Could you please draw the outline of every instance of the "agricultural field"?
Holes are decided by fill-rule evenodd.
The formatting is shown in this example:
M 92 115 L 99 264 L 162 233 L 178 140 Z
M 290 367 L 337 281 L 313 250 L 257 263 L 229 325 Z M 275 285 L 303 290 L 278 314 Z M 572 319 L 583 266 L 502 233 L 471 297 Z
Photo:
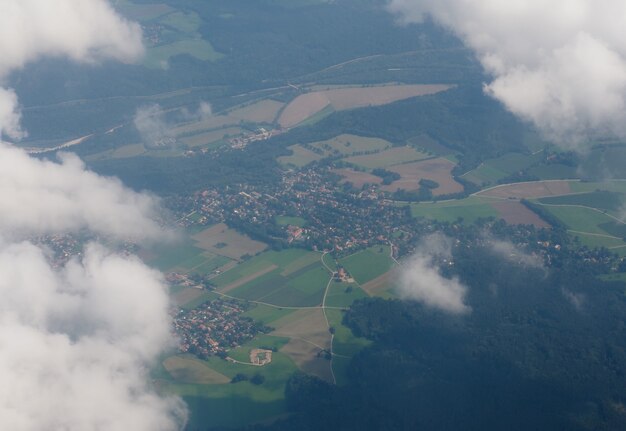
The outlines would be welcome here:
M 267 248 L 266 244 L 253 240 L 246 236 L 239 233 L 235 229 L 231 229 L 226 225 L 221 223 L 195 234 L 192 238 L 196 241 L 197 247 L 214 254 L 226 257 L 230 259 L 239 260 L 244 256 L 254 256 Z
M 559 164 L 544 164 L 532 167 L 527 171 L 531 175 L 539 178 L 542 180 L 569 179 L 575 179 L 579 178 L 579 174 L 576 167 Z
M 180 138 L 180 142 L 181 142 L 189 147 L 205 147 L 212 146 L 211 144 L 217 144 L 229 138 L 229 137 L 238 136 L 244 133 L 243 129 L 236 127 L 230 127 L 201 133 L 191 136 Z
M 411 204 L 411 212 L 414 217 L 423 217 L 444 222 L 453 222 L 462 217 L 464 222 L 471 223 L 480 218 L 494 217 L 498 217 L 498 213 L 491 204 L 494 200 L 472 196 L 465 199 L 442 202 L 421 203 Z
M 358 153 L 376 152 L 380 152 L 393 146 L 391 143 L 381 139 L 364 137 L 347 134 L 343 134 L 329 140 L 310 143 L 306 147 L 311 147 L 314 149 L 305 148 L 305 146 L 298 144 L 288 147 L 293 153 L 288 156 L 282 156 L 278 158 L 279 163 L 288 166 L 303 167 L 315 161 L 328 157 L 342 155 L 348 157 Z
M 498 158 L 488 160 L 483 163 L 477 168 L 463 175 L 465 179 L 473 182 L 478 185 L 483 185 L 496 183 L 499 180 L 517 172 L 527 169 L 543 160 L 543 154 L 539 153 L 532 155 L 517 153 L 510 153 Z
M 148 48 L 143 63 L 144 67 L 159 69 L 168 69 L 169 59 L 178 55 L 189 55 L 203 61 L 215 61 L 224 56 L 215 50 L 209 41 L 203 39 L 199 31 L 202 21 L 200 17 L 194 12 L 184 13 L 166 5 L 142 5 L 123 2 L 121 10 L 129 16 L 133 16 L 146 24 L 145 41 Z
M 402 164 L 391 167 L 389 171 L 398 173 L 402 178 L 388 185 L 382 187 L 382 190 L 393 192 L 402 189 L 409 191 L 414 190 L 419 190 L 420 186 L 418 182 L 422 179 L 428 179 L 436 182 L 440 185 L 433 190 L 433 195 L 437 196 L 442 195 L 463 192 L 463 186 L 455 180 L 451 172 L 455 165 L 455 163 L 443 158 L 437 158 L 418 162 Z
M 329 106 L 338 111 L 362 107 L 383 105 L 408 98 L 438 93 L 452 87 L 445 85 L 387 85 L 387 86 L 347 88 L 311 92 L 299 96 L 289 103 L 280 115 L 278 122 L 282 128 L 290 128 L 295 127 Z
M 215 371 L 206 365 L 206 363 L 192 356 L 176 355 L 168 358 L 163 361 L 163 366 L 175 381 L 183 383 L 202 384 L 222 384 L 229 383 L 230 379 L 222 374 Z
M 366 283 L 361 286 L 363 291 L 370 296 L 378 296 L 386 298 L 390 296 L 392 289 L 396 286 L 397 274 L 397 269 L 393 269 L 386 273 L 377 277 Z
M 292 151 L 292 154 L 288 156 L 281 156 L 277 159 L 280 164 L 287 166 L 291 166 L 301 168 L 315 161 L 323 159 L 324 155 L 316 153 L 297 144 L 287 148 Z
M 330 350 L 331 337 L 324 313 L 321 308 L 299 310 L 275 322 L 271 325 L 276 328 L 271 335 L 289 338 L 290 342 L 281 349 L 283 353 L 288 354 L 300 369 L 311 372 L 326 380 L 330 380 L 330 362 L 318 353 Z
M 361 350 L 371 344 L 371 341 L 364 338 L 356 337 L 349 328 L 342 323 L 344 313 L 340 310 L 327 310 L 326 312 L 330 324 L 334 329 L 335 332 L 333 340 L 333 351 L 335 355 L 332 359 L 332 365 L 337 384 L 341 385 L 347 381 L 347 374 L 349 362 L 352 357 Z
M 586 159 L 582 164 L 580 168 L 582 173 L 587 176 L 603 178 L 613 178 L 626 179 L 626 167 L 623 162 L 626 156 L 626 146 L 622 145 L 616 145 L 614 146 L 604 146 L 593 149 Z
M 286 409 L 284 394 L 284 387 L 290 376 L 297 370 L 297 366 L 289 356 L 279 351 L 272 354 L 272 362 L 262 367 L 233 363 L 214 357 L 202 362 L 213 371 L 225 376 L 229 380 L 239 373 L 252 377 L 258 372 L 266 379 L 262 385 L 255 385 L 248 381 L 243 381 L 236 383 L 206 384 L 190 384 L 172 380 L 156 381 L 164 391 L 181 395 L 194 414 L 190 418 L 189 427 L 238 427 L 265 420 L 274 418 L 285 413 Z M 289 341 L 285 339 L 279 339 L 280 345 Z
M 257 256 L 212 280 L 221 292 L 225 292 L 234 297 L 246 300 L 262 302 L 280 307 L 308 307 L 320 305 L 326 285 L 331 274 L 321 265 L 320 254 L 296 249 L 291 249 L 279 252 L 270 251 Z
M 606 224 L 610 225 L 616 220 L 598 210 L 590 208 L 566 206 L 553 206 L 545 205 L 544 208 L 546 209 L 565 224 L 571 230 L 575 233 L 581 232 L 590 234 L 611 235 L 602 225 Z
M 476 194 L 478 196 L 490 197 L 506 199 L 512 198 L 519 199 L 525 199 L 564 195 L 572 193 L 570 184 L 577 181 L 557 180 L 552 181 L 537 181 L 502 185 L 487 189 Z
M 422 160 L 429 157 L 427 154 L 419 152 L 412 147 L 408 146 L 404 146 L 402 147 L 393 147 L 377 153 L 363 155 L 353 156 L 345 159 L 346 162 L 355 165 L 368 169 L 385 168 L 396 165 Z
M 555 205 L 566 205 L 590 207 L 610 212 L 614 214 L 621 212 L 626 203 L 624 195 L 616 192 L 606 191 L 594 191 L 592 192 L 582 193 L 560 196 L 543 198 L 539 199 L 540 204 Z
M 573 192 L 579 193 L 599 191 L 606 191 L 626 194 L 626 180 L 607 180 L 609 181 L 598 182 L 578 181 L 569 183 Z
M 160 69 L 167 68 L 168 62 L 170 58 L 179 55 L 189 55 L 201 61 L 215 61 L 219 59 L 223 56 L 214 49 L 210 42 L 202 39 L 191 39 L 187 40 L 181 40 L 170 44 L 157 46 L 148 49 L 143 65 L 149 68 Z
M 551 226 L 536 214 L 521 203 L 517 201 L 506 201 L 496 201 L 491 204 L 493 208 L 497 211 L 498 217 L 510 224 L 514 224 L 533 225 L 538 228 L 548 228 Z
M 363 289 L 354 283 L 349 283 L 333 281 L 329 287 L 325 305 L 331 307 L 350 307 L 355 300 L 367 297 L 368 295 Z
M 366 184 L 374 185 L 375 184 L 381 184 L 383 179 L 367 172 L 358 171 L 348 168 L 342 168 L 340 169 L 333 169 L 332 172 L 336 173 L 342 177 L 341 184 L 349 182 L 356 188 L 360 189 Z
M 390 256 L 390 246 L 375 246 L 346 257 L 339 260 L 339 263 L 346 269 L 359 285 L 363 285 L 390 271 L 394 266 L 394 262 Z
M 227 112 L 201 119 L 197 121 L 179 125 L 172 130 L 176 137 L 184 137 L 204 132 L 218 132 L 223 129 L 232 128 L 243 122 L 263 124 L 270 124 L 274 122 L 277 115 L 284 104 L 280 102 L 270 99 L 265 99 L 248 105 L 240 106 L 234 108 Z M 222 132 L 224 134 L 229 132 Z
M 270 325 L 275 321 L 285 316 L 294 312 L 294 309 L 290 308 L 279 308 L 274 306 L 270 306 L 259 304 L 252 304 L 250 309 L 243 313 L 244 316 L 249 317 L 256 321 L 263 323 L 265 325 Z

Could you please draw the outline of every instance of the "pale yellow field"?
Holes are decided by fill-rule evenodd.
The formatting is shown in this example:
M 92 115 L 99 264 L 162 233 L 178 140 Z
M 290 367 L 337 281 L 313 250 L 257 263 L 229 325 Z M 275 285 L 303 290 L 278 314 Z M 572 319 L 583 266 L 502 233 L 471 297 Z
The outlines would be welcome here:
M 193 236 L 193 239 L 197 242 L 196 246 L 215 254 L 238 260 L 244 255 L 248 254 L 252 256 L 266 249 L 267 245 L 261 242 L 253 240 L 247 236 L 241 234 L 234 230 L 229 228 L 226 224 L 220 223 Z M 222 248 L 217 245 L 221 243 L 225 243 Z
M 293 127 L 330 105 L 337 111 L 369 106 L 378 106 L 409 98 L 437 93 L 452 88 L 447 85 L 387 85 L 389 86 L 366 87 L 333 89 L 308 93 L 298 96 L 283 110 L 278 121 L 283 128 Z

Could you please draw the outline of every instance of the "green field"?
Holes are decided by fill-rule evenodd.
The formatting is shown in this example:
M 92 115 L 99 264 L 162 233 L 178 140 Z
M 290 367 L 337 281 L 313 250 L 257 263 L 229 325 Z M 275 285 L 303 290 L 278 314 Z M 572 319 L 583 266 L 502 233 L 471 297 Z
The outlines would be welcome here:
M 331 283 L 326 299 L 326 306 L 335 307 L 350 307 L 355 300 L 367 297 L 367 293 L 354 283 L 343 283 L 335 281 Z
M 543 165 L 535 166 L 529 169 L 528 172 L 530 175 L 535 176 L 542 180 L 567 179 L 572 179 L 580 177 L 576 167 L 569 166 L 560 164 L 552 164 L 548 165 L 544 164 Z
M 544 155 L 540 153 L 533 155 L 529 155 L 518 153 L 510 153 L 498 158 L 487 160 L 477 168 L 462 176 L 467 180 L 471 181 L 478 185 L 493 184 L 499 180 L 512 174 L 526 169 L 540 162 Z
M 258 301 L 281 306 L 293 306 L 300 307 L 315 306 L 321 303 L 324 290 L 329 278 L 328 272 L 321 265 L 316 263 L 293 273 L 289 276 L 283 276 L 280 269 L 274 270 L 233 290 L 229 294 L 235 297 L 251 301 Z
M 237 383 L 213 384 L 204 385 L 198 384 L 187 384 L 169 381 L 163 385 L 165 391 L 181 395 L 187 403 L 191 411 L 189 428 L 201 427 L 202 429 L 214 427 L 238 427 L 273 418 L 284 413 L 286 409 L 284 397 L 284 388 L 287 380 L 297 369 L 294 363 L 287 355 L 278 352 L 273 354 L 272 363 L 262 367 L 258 367 L 231 363 L 214 357 L 204 362 L 208 367 L 230 379 L 238 373 L 246 374 L 251 377 L 256 373 L 262 374 L 265 378 L 265 383 L 257 386 L 247 381 Z
M 561 206 L 543 206 L 560 220 L 570 229 L 575 231 L 587 233 L 608 235 L 609 233 L 600 226 L 605 223 L 613 223 L 615 220 L 603 213 L 593 209 L 579 207 Z
M 260 322 L 266 325 L 271 325 L 271 323 L 285 316 L 294 312 L 294 309 L 288 309 L 272 307 L 267 306 L 260 304 L 253 304 L 253 307 L 244 313 L 243 312 L 243 316 L 249 317 L 256 321 Z
M 351 357 L 364 348 L 370 345 L 372 342 L 364 338 L 355 337 L 350 329 L 342 324 L 343 314 L 342 310 L 325 310 L 330 324 L 335 330 L 333 345 L 333 351 L 337 356 L 333 357 L 333 370 L 338 384 L 344 384 L 347 380 L 347 373 L 348 367 Z
M 201 39 L 189 39 L 182 40 L 165 45 L 158 46 L 148 49 L 143 65 L 150 68 L 167 68 L 167 64 L 170 58 L 179 55 L 189 55 L 201 61 L 215 61 L 224 56 L 213 49 L 211 42 Z
M 570 185 L 571 190 L 578 193 L 587 192 L 591 192 L 599 190 L 616 192 L 619 193 L 626 193 L 626 181 L 620 180 L 608 180 L 610 181 L 598 182 L 591 182 L 583 181 L 571 182 Z
M 213 280 L 218 287 L 222 288 L 235 287 L 227 293 L 242 300 L 258 301 L 280 306 L 315 306 L 321 303 L 323 293 L 330 275 L 320 262 L 320 254 L 298 249 L 290 249 L 279 252 L 271 251 L 263 253 L 236 267 Z
M 498 213 L 490 204 L 491 200 L 483 198 L 470 196 L 469 198 L 444 202 L 420 203 L 411 205 L 411 212 L 414 217 L 422 217 L 436 220 L 444 222 L 454 222 L 461 217 L 464 222 L 471 223 L 480 218 L 494 217 L 498 217 Z
M 220 276 L 213 279 L 214 284 L 219 287 L 223 287 L 240 279 L 254 274 L 272 265 L 276 265 L 278 268 L 282 268 L 289 273 L 320 260 L 320 254 L 300 249 L 289 249 L 278 252 L 274 251 L 264 252 L 258 255 L 228 271 Z
M 179 244 L 159 246 L 150 252 L 155 256 L 147 259 L 149 264 L 163 271 L 171 271 L 190 272 L 204 274 L 210 274 L 215 270 L 231 262 L 231 259 L 208 252 L 197 247 L 193 239 L 186 237 Z
M 619 193 L 607 191 L 595 191 L 593 192 L 542 198 L 538 200 L 543 204 L 556 205 L 574 205 L 591 207 L 612 212 L 618 212 L 624 207 L 625 201 L 624 196 Z
M 608 237 L 604 236 L 590 235 L 586 234 L 576 233 L 575 236 L 577 236 L 582 244 L 590 248 L 603 247 L 610 249 L 612 248 L 625 246 L 626 244 L 621 239 Z
M 149 263 L 153 266 L 161 270 L 166 271 L 176 267 L 181 266 L 185 263 L 195 259 L 203 253 L 203 251 L 193 245 L 191 240 L 187 239 L 182 244 L 160 246 L 153 252 L 157 257 L 149 260 Z
M 352 276 L 360 285 L 364 284 L 384 274 L 394 267 L 394 263 L 390 256 L 390 250 L 388 246 L 375 246 L 356 253 L 350 256 L 340 259 L 340 263 Z

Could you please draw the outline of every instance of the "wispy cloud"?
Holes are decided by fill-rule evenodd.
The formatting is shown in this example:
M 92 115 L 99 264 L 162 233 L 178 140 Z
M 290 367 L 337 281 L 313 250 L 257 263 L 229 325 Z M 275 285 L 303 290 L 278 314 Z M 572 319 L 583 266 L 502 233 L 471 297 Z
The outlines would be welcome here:
M 454 314 L 462 314 L 470 312 L 471 308 L 464 303 L 467 289 L 456 277 L 446 278 L 441 274 L 440 265 L 450 263 L 452 258 L 450 239 L 438 234 L 427 237 L 418 248 L 414 255 L 403 263 L 399 279 L 398 292 L 402 298 L 420 302 L 430 307 Z
M 45 250 L 25 240 L 31 235 L 89 230 L 107 237 L 146 239 L 163 235 L 157 221 L 158 203 L 153 197 L 133 192 L 114 179 L 102 177 L 88 171 L 79 159 L 69 154 L 61 155 L 59 163 L 33 159 L 21 150 L 0 141 L 0 192 L 3 197 L 0 213 L 0 377 L 0 430 L 103 430 L 172 431 L 182 429 L 186 418 L 186 408 L 179 398 L 159 395 L 151 385 L 148 372 L 162 354 L 174 346 L 168 312 L 169 300 L 166 286 L 159 273 L 149 268 L 136 258 L 118 255 L 97 244 L 88 245 L 81 259 L 73 259 L 62 269 L 55 269 L 49 264 Z M 9 73 L 42 56 L 64 56 L 76 61 L 93 62 L 107 58 L 131 62 L 143 52 L 140 27 L 124 20 L 103 0 L 5 0 L 0 2 L 0 81 Z M 19 103 L 14 91 L 0 87 L 0 137 L 21 138 Z
M 455 33 L 474 51 L 485 69 L 494 79 L 484 86 L 486 93 L 500 100 L 511 112 L 534 123 L 551 139 L 565 147 L 584 150 L 586 141 L 590 138 L 608 135 L 626 137 L 626 40 L 623 36 L 623 30 L 626 26 L 626 3 L 618 0 L 557 0 L 548 2 L 540 0 L 514 0 L 503 2 L 484 0 L 470 2 L 462 0 L 390 0 L 389 8 L 405 22 L 419 22 L 428 16 Z

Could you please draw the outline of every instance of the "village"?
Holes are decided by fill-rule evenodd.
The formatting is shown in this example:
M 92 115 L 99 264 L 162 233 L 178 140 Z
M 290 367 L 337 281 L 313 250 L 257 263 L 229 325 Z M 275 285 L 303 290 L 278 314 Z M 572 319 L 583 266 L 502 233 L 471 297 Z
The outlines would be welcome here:
M 191 310 L 179 309 L 175 311 L 173 318 L 174 331 L 179 339 L 179 350 L 184 353 L 190 353 L 204 359 L 212 356 L 227 357 L 227 351 L 251 339 L 258 333 L 264 330 L 263 326 L 242 315 L 245 311 L 243 302 L 224 299 L 217 299 L 205 303 Z

